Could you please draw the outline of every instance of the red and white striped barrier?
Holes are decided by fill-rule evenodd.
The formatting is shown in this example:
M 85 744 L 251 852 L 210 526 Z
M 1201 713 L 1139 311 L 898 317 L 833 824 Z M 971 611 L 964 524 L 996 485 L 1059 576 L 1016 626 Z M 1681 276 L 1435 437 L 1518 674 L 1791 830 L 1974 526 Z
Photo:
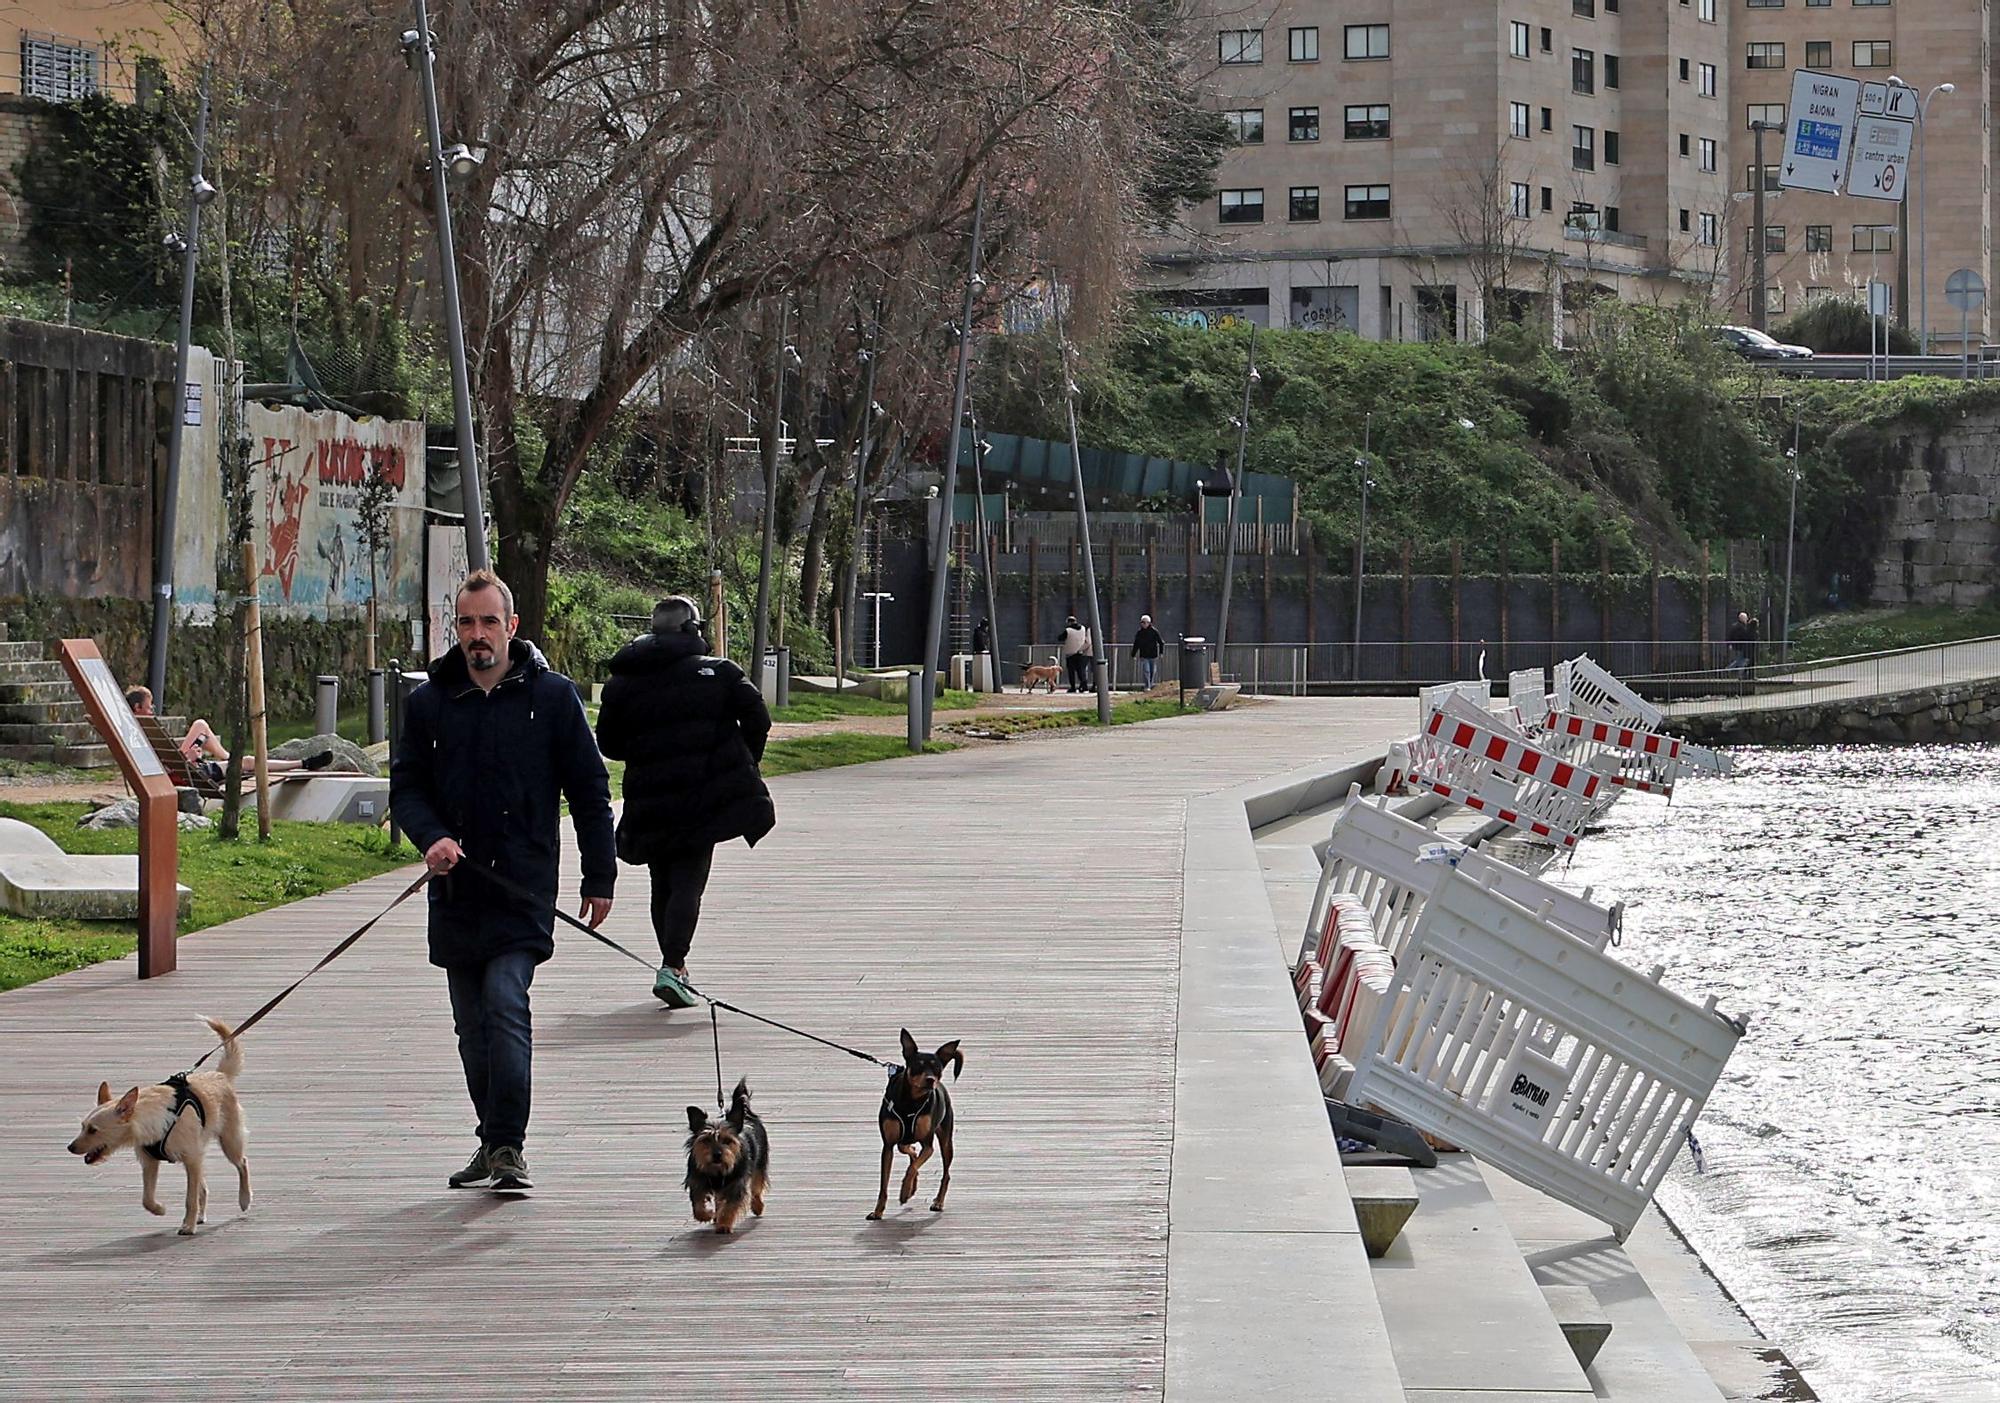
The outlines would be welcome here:
M 1450 695 L 1428 714 L 1412 755 L 1412 780 L 1421 788 L 1493 818 L 1524 833 L 1568 849 L 1574 847 L 1586 824 L 1602 810 L 1598 802 L 1605 785 L 1599 773 L 1531 744 L 1504 719 L 1475 707 L 1461 696 Z

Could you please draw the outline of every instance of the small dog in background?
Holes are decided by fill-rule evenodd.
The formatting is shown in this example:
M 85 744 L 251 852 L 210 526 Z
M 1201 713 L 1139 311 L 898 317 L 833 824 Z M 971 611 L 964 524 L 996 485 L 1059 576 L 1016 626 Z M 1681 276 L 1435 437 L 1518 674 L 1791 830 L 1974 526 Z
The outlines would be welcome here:
M 233 1029 L 215 1018 L 203 1019 L 223 1042 L 223 1055 L 217 1069 L 171 1078 L 168 1082 L 143 1088 L 135 1086 L 115 1101 L 108 1082 L 100 1083 L 97 1107 L 84 1118 L 80 1133 L 66 1148 L 89 1164 L 98 1164 L 118 1149 L 133 1148 L 142 1167 L 142 1205 L 155 1216 L 166 1213 L 155 1194 L 160 1164 L 181 1163 L 187 1176 L 185 1211 L 179 1234 L 193 1236 L 197 1224 L 206 1221 L 207 1190 L 203 1173 L 203 1155 L 209 1143 L 216 1142 L 239 1173 L 239 1209 L 247 1212 L 253 1199 L 245 1149 L 245 1119 L 233 1084 L 244 1063 Z
M 891 1073 L 877 1119 L 882 1141 L 880 1192 L 874 1210 L 866 1216 L 871 1221 L 880 1221 L 886 1211 L 889 1178 L 895 1152 L 900 1148 L 911 1157 L 902 1181 L 898 1203 L 905 1204 L 915 1195 L 919 1170 L 939 1147 L 943 1156 L 942 1178 L 930 1211 L 941 1212 L 948 1192 L 953 1154 L 954 1115 L 950 1096 L 942 1081 L 946 1062 L 952 1064 L 954 1081 L 962 1070 L 964 1060 L 956 1039 L 943 1044 L 933 1053 L 922 1053 L 907 1028 L 900 1033 L 904 1065 Z
M 1046 684 L 1048 690 L 1051 694 L 1055 691 L 1057 682 L 1062 677 L 1062 668 L 1057 662 L 1041 665 L 1031 665 L 1024 667 L 1022 677 L 1023 693 L 1032 693 L 1038 685 Z
M 717 1233 L 731 1233 L 746 1204 L 753 1215 L 762 1216 L 768 1184 L 769 1153 L 764 1122 L 751 1109 L 747 1080 L 738 1080 L 725 1118 L 714 1122 L 700 1106 L 687 1106 L 690 1134 L 686 1143 L 687 1169 L 683 1187 L 689 1192 L 694 1219 L 699 1222 L 714 1222 Z

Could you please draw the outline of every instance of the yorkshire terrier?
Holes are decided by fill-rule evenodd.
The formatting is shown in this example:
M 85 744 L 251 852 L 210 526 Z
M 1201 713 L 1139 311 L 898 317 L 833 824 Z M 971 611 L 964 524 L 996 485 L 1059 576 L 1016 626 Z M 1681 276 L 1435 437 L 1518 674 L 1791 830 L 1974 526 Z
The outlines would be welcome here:
M 687 1106 L 690 1134 L 686 1143 L 687 1169 L 683 1185 L 690 1195 L 693 1215 L 697 1222 L 714 1222 L 717 1233 L 730 1234 L 747 1203 L 751 1214 L 762 1216 L 768 1184 L 768 1140 L 762 1120 L 751 1109 L 747 1080 L 738 1080 L 725 1118 L 714 1122 L 700 1106 Z
M 942 1045 L 933 1053 L 922 1053 L 907 1028 L 900 1032 L 904 1065 L 891 1072 L 877 1118 L 882 1142 L 880 1191 L 874 1210 L 866 1216 L 871 1221 L 880 1221 L 886 1210 L 891 1167 L 898 1148 L 911 1158 L 901 1182 L 899 1202 L 905 1204 L 916 1194 L 918 1172 L 937 1148 L 942 1150 L 943 1162 L 941 1182 L 930 1210 L 941 1213 L 948 1190 L 953 1153 L 954 1116 L 951 1098 L 943 1082 L 945 1064 L 951 1063 L 954 1081 L 964 1064 L 957 1038 Z

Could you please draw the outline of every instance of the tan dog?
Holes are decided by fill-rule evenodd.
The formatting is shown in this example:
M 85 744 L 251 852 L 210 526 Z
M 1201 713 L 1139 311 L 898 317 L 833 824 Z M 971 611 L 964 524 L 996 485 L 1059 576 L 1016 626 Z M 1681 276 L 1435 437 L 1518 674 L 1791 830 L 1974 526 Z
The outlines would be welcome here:
M 1055 690 L 1057 682 L 1062 677 L 1062 668 L 1057 664 L 1052 663 L 1043 665 L 1032 665 L 1024 667 L 1022 677 L 1023 693 L 1032 693 L 1037 685 L 1046 684 L 1051 695 Z
M 160 1163 L 179 1162 L 187 1174 L 187 1193 L 180 1235 L 194 1235 L 197 1223 L 206 1221 L 207 1192 L 201 1156 L 213 1140 L 239 1172 L 239 1209 L 248 1211 L 253 1196 L 245 1151 L 245 1121 L 233 1083 L 242 1066 L 242 1054 L 232 1029 L 217 1019 L 203 1019 L 225 1044 L 218 1070 L 196 1072 L 170 1083 L 132 1088 L 115 1101 L 108 1082 L 100 1084 L 97 1107 L 85 1117 L 79 1135 L 67 1146 L 70 1153 L 82 1156 L 86 1164 L 98 1164 L 118 1149 L 133 1148 L 142 1166 L 142 1206 L 160 1216 L 166 1211 L 155 1195 Z

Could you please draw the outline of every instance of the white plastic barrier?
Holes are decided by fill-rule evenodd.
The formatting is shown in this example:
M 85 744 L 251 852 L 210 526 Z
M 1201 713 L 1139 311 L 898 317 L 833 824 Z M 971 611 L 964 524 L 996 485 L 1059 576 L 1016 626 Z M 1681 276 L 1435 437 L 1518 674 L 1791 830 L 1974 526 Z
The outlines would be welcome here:
M 1428 714 L 1412 755 L 1412 779 L 1423 789 L 1490 816 L 1522 832 L 1569 849 L 1578 841 L 1586 824 L 1599 815 L 1617 790 L 1605 784 L 1600 775 L 1530 743 L 1512 724 L 1497 715 L 1479 710 L 1460 696 L 1447 696 Z
M 1525 728 L 1534 726 L 1550 710 L 1550 701 L 1541 667 L 1511 671 L 1508 677 L 1508 702 L 1518 723 Z
M 1491 711 L 1491 687 L 1486 681 L 1463 681 L 1423 687 L 1419 689 L 1420 721 L 1427 724 L 1433 714 L 1452 698 L 1457 698 L 1478 711 L 1487 712 Z
M 1741 1037 L 1741 1026 L 1660 986 L 1657 973 L 1641 974 L 1563 930 L 1540 913 L 1473 879 L 1461 867 L 1438 881 L 1397 967 L 1394 987 L 1360 1045 L 1346 1100 L 1385 1111 L 1612 1225 L 1621 1241 L 1640 1216 Z
M 1676 780 L 1688 764 L 1686 743 L 1658 732 L 1551 710 L 1539 726 L 1546 747 L 1603 774 L 1612 785 L 1671 797 Z
M 1555 671 L 1555 687 L 1549 698 L 1549 710 L 1588 718 L 1637 731 L 1658 733 L 1665 720 L 1662 712 L 1585 655 L 1560 664 Z M 1689 742 L 1678 742 L 1680 764 L 1721 776 L 1734 768 L 1730 757 Z

